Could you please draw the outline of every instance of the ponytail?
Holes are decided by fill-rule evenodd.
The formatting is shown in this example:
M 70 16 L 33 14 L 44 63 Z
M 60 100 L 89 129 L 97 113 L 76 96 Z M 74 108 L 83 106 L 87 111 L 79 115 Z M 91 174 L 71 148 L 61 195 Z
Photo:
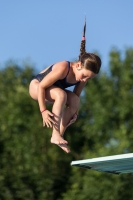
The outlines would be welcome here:
M 85 20 L 83 31 L 81 43 L 80 48 L 79 62 L 80 61 L 82 66 L 86 69 L 90 70 L 96 74 L 98 74 L 100 70 L 101 66 L 101 61 L 100 57 L 95 54 L 91 53 L 87 53 L 86 50 L 86 36 L 85 38 L 86 30 L 86 17 Z
M 83 31 L 81 43 L 80 48 L 80 50 L 79 61 L 81 57 L 85 52 L 86 54 L 86 40 L 85 36 L 86 30 L 86 17 L 85 20 Z

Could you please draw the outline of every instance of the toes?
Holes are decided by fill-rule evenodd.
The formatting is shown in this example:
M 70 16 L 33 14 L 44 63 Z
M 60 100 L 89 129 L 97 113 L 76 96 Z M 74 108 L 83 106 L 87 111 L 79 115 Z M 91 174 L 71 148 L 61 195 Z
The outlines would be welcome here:
M 51 143 L 60 144 L 58 145 L 63 144 L 68 144 L 68 142 L 66 140 L 62 139 L 62 137 L 57 138 L 51 137 Z
M 53 142 L 56 144 L 63 145 L 67 145 L 69 143 L 65 140 L 60 140 L 58 141 L 58 140 Z
M 70 153 L 70 149 L 66 146 L 68 145 L 66 145 L 60 144 L 62 145 L 58 145 L 61 149 L 62 147 L 62 151 L 63 149 L 66 153 Z
M 68 144 L 68 142 L 64 140 L 62 140 L 58 142 L 60 143 L 58 144 Z

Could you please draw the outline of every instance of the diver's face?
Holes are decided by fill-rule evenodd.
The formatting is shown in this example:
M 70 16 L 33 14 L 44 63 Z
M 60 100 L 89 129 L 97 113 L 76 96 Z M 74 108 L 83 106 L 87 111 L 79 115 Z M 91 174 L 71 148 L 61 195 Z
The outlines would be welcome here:
M 75 77 L 76 77 L 76 81 L 85 82 L 89 79 L 91 79 L 95 77 L 97 75 L 95 73 L 89 70 L 84 68 L 85 67 L 81 67 L 80 63 L 76 68 L 76 72 Z

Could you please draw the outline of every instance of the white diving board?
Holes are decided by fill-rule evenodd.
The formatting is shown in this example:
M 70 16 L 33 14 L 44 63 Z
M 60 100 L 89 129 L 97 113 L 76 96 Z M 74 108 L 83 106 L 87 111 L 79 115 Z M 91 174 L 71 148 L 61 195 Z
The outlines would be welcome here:
M 110 173 L 115 174 L 132 173 L 133 173 L 133 153 L 128 153 L 130 154 L 123 154 L 111 156 L 102 157 L 89 159 L 74 161 L 71 162 L 71 166 L 75 166 L 77 167 L 84 168 L 92 170 L 96 170 L 97 171 Z

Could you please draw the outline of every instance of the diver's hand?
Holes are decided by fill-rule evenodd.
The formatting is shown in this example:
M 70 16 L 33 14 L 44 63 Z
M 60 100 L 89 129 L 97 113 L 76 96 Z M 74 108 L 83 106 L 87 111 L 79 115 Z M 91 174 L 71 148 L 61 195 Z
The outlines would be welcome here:
M 77 120 L 78 114 L 75 113 L 68 124 L 67 124 L 66 128 L 72 124 Z
M 43 126 L 46 126 L 52 128 L 53 126 L 53 124 L 55 124 L 54 120 L 51 118 L 54 116 L 53 113 L 52 114 L 49 110 L 45 110 L 42 114 L 43 122 Z

